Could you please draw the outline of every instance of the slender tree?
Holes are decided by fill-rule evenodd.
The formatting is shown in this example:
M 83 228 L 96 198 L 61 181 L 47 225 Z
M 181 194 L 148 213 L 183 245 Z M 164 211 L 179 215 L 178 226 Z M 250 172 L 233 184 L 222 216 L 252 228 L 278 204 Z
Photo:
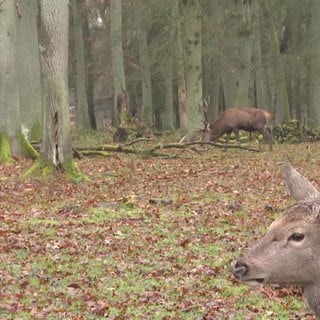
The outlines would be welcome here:
M 89 20 L 89 10 L 88 5 L 82 7 L 83 11 L 82 12 L 83 20 L 82 18 L 83 24 L 84 50 L 85 60 L 86 83 L 88 110 L 91 128 L 95 130 L 97 128 L 94 109 L 93 86 L 94 79 L 93 74 L 93 68 L 92 45 L 92 38 L 90 33 Z M 87 4 L 86 0 L 83 2 Z
M 312 15 L 311 26 L 310 43 L 311 53 L 310 76 L 310 99 L 308 121 L 309 126 L 314 128 L 320 126 L 320 89 L 319 91 L 320 83 L 320 2 L 316 0 L 312 0 Z
M 117 99 L 119 95 L 124 92 L 121 90 L 126 90 L 125 76 L 124 67 L 123 55 L 122 36 L 122 0 L 110 0 L 110 12 L 111 20 L 110 18 L 111 26 L 111 46 L 112 62 L 113 78 L 114 100 L 114 106 L 113 110 L 114 118 L 114 123 L 117 127 L 120 121 L 120 116 L 119 111 L 117 105 Z
M 187 124 L 187 129 L 190 140 L 195 140 L 195 132 L 198 130 L 201 123 L 203 111 L 202 100 L 202 75 L 201 58 L 202 54 L 201 31 L 201 9 L 199 0 L 186 0 L 182 2 L 184 11 L 184 56 L 185 66 L 186 88 Z
M 167 61 L 167 65 L 164 76 L 165 98 L 163 117 L 162 121 L 163 125 L 162 126 L 164 130 L 167 130 L 172 131 L 174 128 L 174 119 L 173 98 L 173 78 L 172 67 L 173 69 L 172 61 L 173 57 L 171 55 L 171 51 L 170 49 L 169 56 Z
M 142 96 L 141 117 L 142 121 L 151 126 L 153 125 L 153 110 L 152 93 L 151 76 L 150 63 L 150 59 L 148 51 L 147 36 L 147 32 L 146 28 L 143 24 L 144 20 L 143 19 L 144 13 L 142 0 L 137 0 L 134 12 L 135 18 L 135 23 L 137 32 L 137 36 L 139 49 L 139 53 L 140 71 L 142 91 Z
M 90 121 L 89 117 L 87 97 L 86 82 L 86 68 L 85 64 L 84 43 L 82 25 L 81 10 L 81 6 L 84 1 L 72 0 L 72 10 L 73 24 L 74 38 L 75 72 L 75 85 L 76 105 L 77 127 L 81 129 L 90 128 Z
M 187 117 L 186 94 L 186 84 L 185 79 L 184 60 L 183 48 L 182 27 L 182 16 L 179 9 L 179 0 L 174 0 L 173 9 L 173 15 L 175 19 L 176 40 L 176 44 L 175 48 L 176 52 L 176 63 L 177 91 L 178 104 L 179 124 L 181 128 L 186 129 L 188 124 Z

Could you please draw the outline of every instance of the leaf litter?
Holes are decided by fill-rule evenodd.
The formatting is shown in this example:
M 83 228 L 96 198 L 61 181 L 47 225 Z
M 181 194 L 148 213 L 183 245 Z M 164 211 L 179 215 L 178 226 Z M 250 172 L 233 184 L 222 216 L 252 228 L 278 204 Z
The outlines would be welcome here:
M 20 160 L 13 165 L 0 165 L 0 196 L 2 207 L 0 215 L 0 319 L 232 319 L 279 319 L 279 313 L 282 319 L 311 319 L 301 300 L 300 291 L 296 288 L 269 288 L 251 289 L 240 284 L 232 278 L 231 267 L 234 260 L 249 244 L 258 239 L 281 210 L 292 202 L 287 195 L 278 164 L 288 154 L 297 161 L 293 164 L 313 181 L 319 180 L 319 161 L 305 163 L 303 155 L 297 155 L 297 148 L 279 145 L 276 152 L 256 154 L 235 150 L 225 152 L 213 149 L 202 154 L 182 154 L 180 158 L 170 159 L 142 158 L 128 155 L 79 160 L 78 165 L 91 180 L 77 184 L 67 181 L 63 175 L 57 175 L 46 180 L 31 178 L 22 181 L 20 176 L 31 165 L 30 161 Z M 320 158 L 315 145 L 302 145 L 301 152 L 311 152 L 314 159 Z

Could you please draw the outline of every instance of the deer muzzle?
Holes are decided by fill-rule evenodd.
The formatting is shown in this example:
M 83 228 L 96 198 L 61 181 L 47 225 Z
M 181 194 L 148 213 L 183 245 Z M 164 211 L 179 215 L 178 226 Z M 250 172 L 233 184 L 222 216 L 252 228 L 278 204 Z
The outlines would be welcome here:
M 260 285 L 264 282 L 264 278 L 263 277 L 255 278 L 251 278 L 249 274 L 249 267 L 245 262 L 241 261 L 237 261 L 234 266 L 232 272 L 234 277 L 242 282 L 246 283 L 248 285 L 257 286 L 255 285 Z

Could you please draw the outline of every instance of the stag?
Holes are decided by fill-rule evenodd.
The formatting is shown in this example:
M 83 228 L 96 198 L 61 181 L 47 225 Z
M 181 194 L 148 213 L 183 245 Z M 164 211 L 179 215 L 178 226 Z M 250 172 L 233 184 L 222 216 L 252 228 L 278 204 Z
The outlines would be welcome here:
M 287 163 L 283 167 L 286 184 L 292 197 L 298 202 L 287 209 L 272 224 L 264 237 L 256 245 L 252 247 L 244 257 L 239 259 L 234 265 L 233 270 L 233 276 L 245 284 L 252 285 L 274 284 L 283 285 L 296 285 L 301 287 L 305 298 L 308 305 L 318 318 L 320 317 L 320 193 L 309 181 Z
M 273 140 L 270 132 L 270 125 L 272 121 L 272 115 L 266 110 L 249 107 L 244 108 L 229 108 L 220 114 L 216 121 L 212 124 L 206 124 L 203 131 L 202 140 L 204 142 L 213 142 L 219 139 L 222 135 L 227 134 L 226 142 L 228 143 L 232 132 L 236 135 L 237 142 L 240 142 L 239 134 L 239 130 L 242 130 L 250 132 L 258 131 L 268 140 L 270 152 L 272 149 Z

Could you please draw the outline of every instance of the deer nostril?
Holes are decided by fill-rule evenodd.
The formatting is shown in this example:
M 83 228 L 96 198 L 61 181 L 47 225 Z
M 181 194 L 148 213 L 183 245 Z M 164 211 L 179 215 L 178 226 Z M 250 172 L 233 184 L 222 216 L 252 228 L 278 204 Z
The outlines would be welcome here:
M 248 265 L 243 262 L 239 261 L 238 260 L 234 266 L 233 271 L 233 273 L 234 277 L 238 279 L 242 278 L 247 272 L 248 270 Z

